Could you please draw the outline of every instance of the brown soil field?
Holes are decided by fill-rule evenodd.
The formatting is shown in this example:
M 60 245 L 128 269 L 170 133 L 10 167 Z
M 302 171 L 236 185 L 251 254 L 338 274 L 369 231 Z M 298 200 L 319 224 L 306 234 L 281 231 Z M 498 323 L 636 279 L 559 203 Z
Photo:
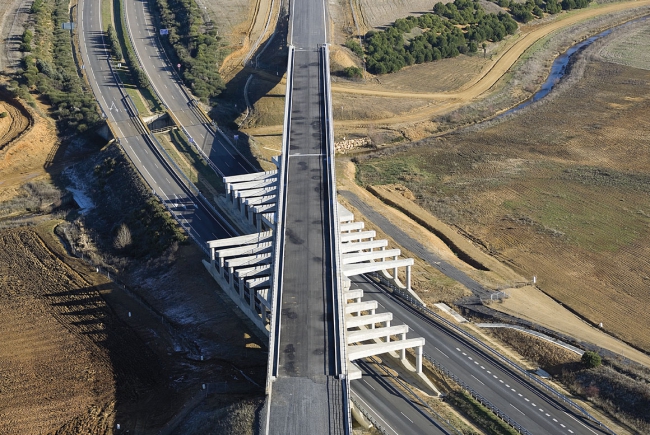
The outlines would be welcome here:
M 646 114 L 650 100 L 650 72 L 591 59 L 582 67 L 585 76 L 578 83 L 554 92 L 552 97 L 512 118 L 480 130 L 424 142 L 424 146 L 410 148 L 406 151 L 362 161 L 360 179 L 367 184 L 402 183 L 413 192 L 418 203 L 437 217 L 469 234 L 490 252 L 528 278 L 536 275 L 542 290 L 593 323 L 603 323 L 606 331 L 646 351 L 650 351 L 650 331 L 638 324 L 648 311 L 647 292 L 650 269 L 648 245 L 650 238 L 648 215 L 649 142 L 642 132 L 649 128 Z
M 68 426 L 62 433 L 80 433 L 71 429 L 98 434 L 111 433 L 115 416 L 115 383 L 109 355 L 96 344 L 107 337 L 103 317 L 105 307 L 100 301 L 99 292 L 105 285 L 73 270 L 48 249 L 34 230 L 18 229 L 0 232 L 0 299 L 0 328 L 3 338 L 0 360 L 0 388 L 3 398 L 0 408 L 0 432 L 4 434 L 43 434 Z
M 137 289 L 137 296 L 118 286 L 81 260 L 68 256 L 52 231 L 57 222 L 51 221 L 36 227 L 0 231 L 0 330 L 4 340 L 0 355 L 0 387 L 3 397 L 0 407 L 0 434 L 113 434 L 117 423 L 129 433 L 170 433 L 187 421 L 204 428 L 216 413 L 221 416 L 217 432 L 193 431 L 191 426 L 182 433 L 252 433 L 254 411 L 245 416 L 225 410 L 257 409 L 261 390 L 241 375 L 245 374 L 259 384 L 264 380 L 266 359 L 257 340 L 247 334 L 228 304 L 215 297 L 211 278 L 200 263 L 201 252 L 193 246 L 182 247 L 173 265 L 150 262 L 132 274 L 132 289 Z M 161 276 L 161 281 L 151 279 L 152 272 Z M 199 361 L 198 354 L 205 355 L 205 361 Z M 201 382 L 209 387 L 201 392 Z
M 254 50 L 270 37 L 274 30 L 280 10 L 280 0 L 229 0 L 224 3 L 220 2 L 211 2 L 203 0 L 197 0 L 198 4 L 210 9 L 212 16 L 216 17 L 215 22 L 224 26 L 223 32 L 231 43 L 228 47 L 232 52 L 224 59 L 220 67 L 220 72 L 226 81 L 234 77 L 236 73 L 242 69 L 242 62 L 251 50 Z M 260 45 L 256 46 L 259 38 Z

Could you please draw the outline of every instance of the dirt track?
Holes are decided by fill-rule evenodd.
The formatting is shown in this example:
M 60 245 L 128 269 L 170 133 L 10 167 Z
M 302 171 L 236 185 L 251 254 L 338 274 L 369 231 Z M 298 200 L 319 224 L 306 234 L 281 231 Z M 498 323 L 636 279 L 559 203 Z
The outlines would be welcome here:
M 504 52 L 492 62 L 486 65 L 480 74 L 457 90 L 448 92 L 426 93 L 415 93 L 372 90 L 360 88 L 352 84 L 348 85 L 336 84 L 332 86 L 333 93 L 398 98 L 407 98 L 437 100 L 445 100 L 443 104 L 422 108 L 406 114 L 379 119 L 365 120 L 335 120 L 336 127 L 350 127 L 362 125 L 388 125 L 412 123 L 426 121 L 435 115 L 452 111 L 469 103 L 482 95 L 496 84 L 509 70 L 522 55 L 529 48 L 536 42 L 554 32 L 591 18 L 626 10 L 650 5 L 650 0 L 610 4 L 581 10 L 576 10 L 566 14 L 554 21 L 539 26 L 527 33 L 519 34 L 517 40 Z M 277 125 L 252 128 L 246 131 L 252 135 L 268 135 L 281 133 L 282 126 Z

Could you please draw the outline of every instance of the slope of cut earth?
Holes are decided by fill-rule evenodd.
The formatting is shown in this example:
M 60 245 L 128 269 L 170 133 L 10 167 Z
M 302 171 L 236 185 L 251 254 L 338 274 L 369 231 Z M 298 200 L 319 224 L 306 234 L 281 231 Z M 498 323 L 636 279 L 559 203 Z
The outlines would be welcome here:
M 47 175 L 44 167 L 56 150 L 59 143 L 54 125 L 50 121 L 43 118 L 32 109 L 25 106 L 22 111 L 7 102 L 2 102 L 6 110 L 13 106 L 15 110 L 10 113 L 12 120 L 8 117 L 0 120 L 0 126 L 8 125 L 5 138 L 12 138 L 7 142 L 0 144 L 0 172 L 2 176 L 0 180 L 0 200 L 5 200 L 16 194 L 15 188 L 23 184 L 27 181 Z M 14 104 L 22 104 L 20 101 Z
M 420 205 L 442 220 L 471 234 L 500 259 L 509 263 L 524 276 L 537 275 L 542 290 L 594 324 L 603 323 L 605 330 L 645 351 L 650 351 L 650 330 L 640 319 L 647 318 L 648 306 L 647 290 L 650 279 L 650 212 L 648 205 L 650 178 L 650 139 L 644 134 L 650 127 L 646 114 L 650 108 L 650 72 L 592 59 L 585 67 L 584 78 L 575 85 L 561 87 L 550 98 L 512 118 L 482 130 L 425 141 L 423 145 L 362 162 L 360 179 L 367 184 L 403 183 L 412 191 Z
M 0 113 L 5 112 L 7 114 L 4 118 L 0 118 L 0 152 L 6 147 L 15 139 L 20 135 L 24 133 L 30 125 L 31 120 L 26 110 L 21 107 L 18 107 L 15 102 L 8 101 L 0 101 Z

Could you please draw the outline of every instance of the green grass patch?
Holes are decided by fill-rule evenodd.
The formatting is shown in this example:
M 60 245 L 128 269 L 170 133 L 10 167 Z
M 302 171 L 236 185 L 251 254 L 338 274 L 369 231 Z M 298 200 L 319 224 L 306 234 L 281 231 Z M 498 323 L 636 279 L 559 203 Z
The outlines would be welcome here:
M 102 29 L 105 33 L 108 30 L 108 26 L 113 23 L 112 12 L 112 0 L 101 0 L 102 27 Z
M 502 205 L 507 210 L 520 217 L 528 217 L 541 225 L 544 229 L 563 234 L 570 243 L 595 252 L 614 252 L 636 241 L 647 229 L 649 219 L 636 211 L 636 206 L 626 211 L 626 201 L 617 199 L 622 196 L 619 190 L 601 186 L 602 192 L 599 196 L 603 201 L 585 199 L 593 196 L 593 186 L 587 186 L 562 180 L 549 180 L 542 188 L 530 189 L 527 195 L 518 200 L 505 201 Z
M 156 135 L 163 147 L 181 170 L 199 189 L 206 197 L 210 199 L 215 195 L 224 191 L 224 186 L 221 177 L 216 174 L 199 154 L 187 141 L 182 133 L 175 129 L 168 133 Z
M 478 426 L 485 430 L 486 433 L 492 435 L 516 435 L 519 433 L 498 417 L 496 415 L 465 392 L 456 391 L 452 391 L 445 397 L 449 403 L 468 417 L 473 422 Z

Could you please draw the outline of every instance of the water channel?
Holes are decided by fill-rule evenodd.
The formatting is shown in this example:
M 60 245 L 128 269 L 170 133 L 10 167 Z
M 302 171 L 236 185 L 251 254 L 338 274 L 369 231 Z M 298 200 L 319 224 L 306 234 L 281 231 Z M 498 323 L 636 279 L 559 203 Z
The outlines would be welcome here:
M 566 51 L 555 59 L 551 68 L 550 74 L 545 82 L 540 89 L 529 99 L 499 115 L 492 119 L 498 119 L 510 114 L 518 111 L 539 100 L 548 95 L 551 91 L 566 73 L 567 67 L 573 55 L 582 49 L 587 47 L 596 41 L 610 34 L 615 30 L 636 23 L 643 21 L 648 20 L 650 16 L 644 16 L 608 29 L 572 46 Z

